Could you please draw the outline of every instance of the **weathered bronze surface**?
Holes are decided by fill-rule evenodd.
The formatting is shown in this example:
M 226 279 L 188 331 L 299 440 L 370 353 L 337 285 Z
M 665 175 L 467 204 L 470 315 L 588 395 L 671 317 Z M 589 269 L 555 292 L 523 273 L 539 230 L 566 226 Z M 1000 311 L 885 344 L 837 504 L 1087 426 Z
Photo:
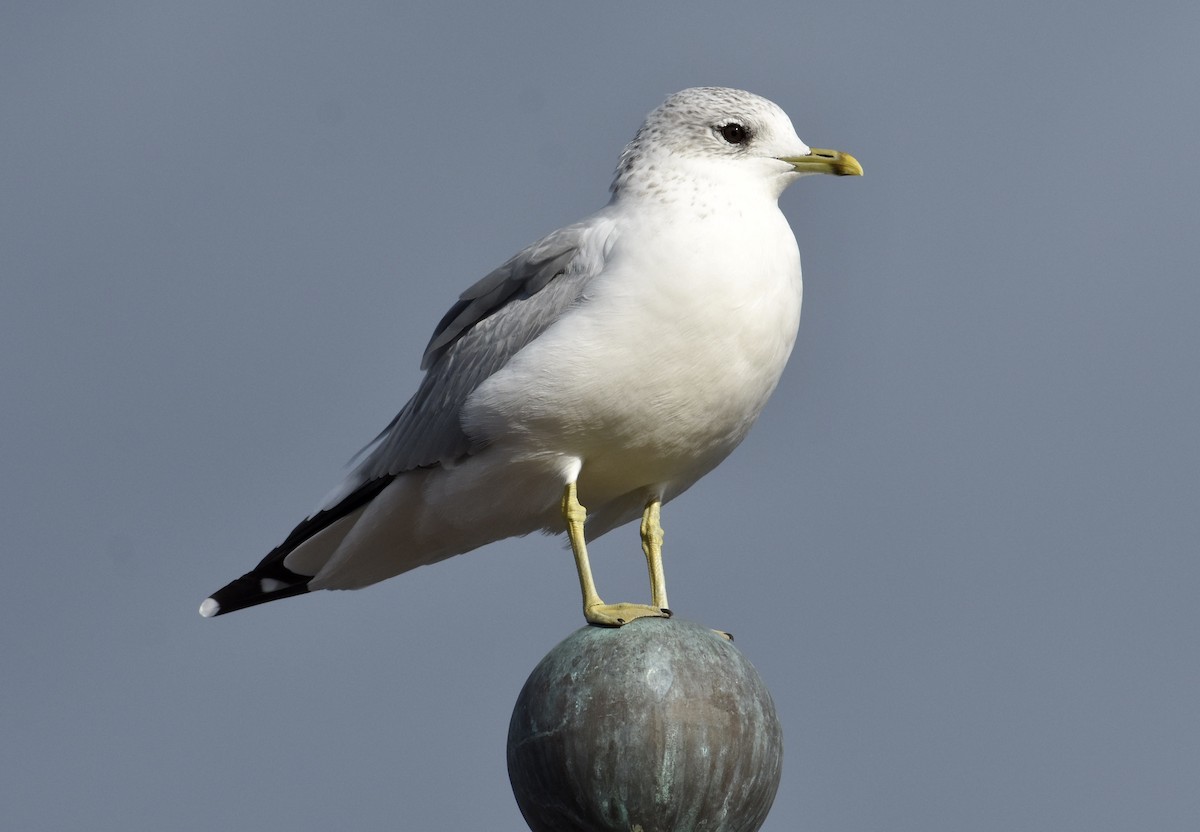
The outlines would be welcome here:
M 619 628 L 583 627 L 558 645 L 537 665 L 520 694 L 511 719 L 508 740 L 508 768 L 516 799 L 532 832 L 684 832 L 752 832 L 762 826 L 779 786 L 782 758 L 781 731 L 771 698 L 756 670 L 732 643 L 702 626 L 674 619 L 643 618 Z

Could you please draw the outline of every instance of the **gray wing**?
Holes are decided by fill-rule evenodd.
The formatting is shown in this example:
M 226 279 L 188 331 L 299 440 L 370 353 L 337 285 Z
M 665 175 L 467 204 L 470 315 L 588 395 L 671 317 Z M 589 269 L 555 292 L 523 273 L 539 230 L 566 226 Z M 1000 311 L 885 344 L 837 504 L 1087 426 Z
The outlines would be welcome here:
M 415 394 L 374 442 L 365 449 L 366 456 L 355 471 L 359 483 L 458 459 L 470 453 L 473 444 L 462 428 L 460 412 L 469 394 L 582 298 L 583 289 L 592 277 L 579 254 L 588 225 L 580 224 L 560 229 L 522 251 L 469 288 L 440 321 L 426 349 L 421 366 L 428 371 Z

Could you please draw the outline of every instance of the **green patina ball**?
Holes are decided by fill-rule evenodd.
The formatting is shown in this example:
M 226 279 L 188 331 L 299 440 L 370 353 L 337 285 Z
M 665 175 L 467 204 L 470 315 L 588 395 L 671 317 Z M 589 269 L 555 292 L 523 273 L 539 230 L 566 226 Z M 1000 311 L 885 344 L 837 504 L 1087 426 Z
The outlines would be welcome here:
M 535 668 L 520 693 L 510 723 L 507 752 L 510 781 L 523 816 L 533 832 L 751 832 L 762 827 L 779 785 L 782 760 L 781 730 L 770 695 L 756 670 L 732 643 L 700 625 L 673 619 L 642 618 L 620 628 L 582 627 L 554 648 Z

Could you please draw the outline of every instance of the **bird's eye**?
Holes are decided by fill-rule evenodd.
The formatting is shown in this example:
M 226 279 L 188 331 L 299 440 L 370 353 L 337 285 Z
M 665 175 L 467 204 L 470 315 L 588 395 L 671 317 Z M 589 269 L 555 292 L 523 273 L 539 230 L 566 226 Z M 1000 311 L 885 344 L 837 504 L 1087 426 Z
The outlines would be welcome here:
M 743 125 L 737 122 L 730 122 L 718 127 L 717 130 L 723 139 L 727 142 L 734 145 L 738 145 L 746 143 L 750 137 L 750 130 Z

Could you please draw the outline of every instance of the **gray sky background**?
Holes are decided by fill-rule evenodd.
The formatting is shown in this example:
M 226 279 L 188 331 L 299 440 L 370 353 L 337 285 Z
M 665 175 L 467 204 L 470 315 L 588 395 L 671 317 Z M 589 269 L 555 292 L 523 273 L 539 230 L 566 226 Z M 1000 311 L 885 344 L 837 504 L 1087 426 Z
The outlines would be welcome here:
M 805 142 L 852 151 L 867 169 L 863 180 L 805 179 L 782 198 L 804 253 L 807 298 L 797 348 L 776 396 L 748 441 L 726 464 L 664 512 L 671 598 L 679 616 L 731 631 L 771 687 L 785 731 L 785 771 L 767 830 L 1188 830 L 1200 829 L 1200 431 L 1200 204 L 1200 5 L 1195 3 L 955 2 L 497 4 L 418 11 L 387 3 L 6 3 L 0 11 L 0 508 L 5 534 L 0 613 L 0 806 L 11 830 L 523 830 L 503 763 L 506 723 L 522 682 L 543 654 L 582 623 L 571 557 L 556 540 L 509 541 L 358 593 L 323 593 L 204 622 L 195 613 L 205 595 L 252 566 L 340 479 L 345 461 L 389 420 L 417 383 L 419 356 L 434 324 L 462 289 L 530 241 L 603 205 L 616 155 L 650 109 L 680 87 L 720 83 L 759 92 L 786 108 Z M 634 528 L 601 539 L 592 555 L 605 597 L 640 600 L 647 592 Z

